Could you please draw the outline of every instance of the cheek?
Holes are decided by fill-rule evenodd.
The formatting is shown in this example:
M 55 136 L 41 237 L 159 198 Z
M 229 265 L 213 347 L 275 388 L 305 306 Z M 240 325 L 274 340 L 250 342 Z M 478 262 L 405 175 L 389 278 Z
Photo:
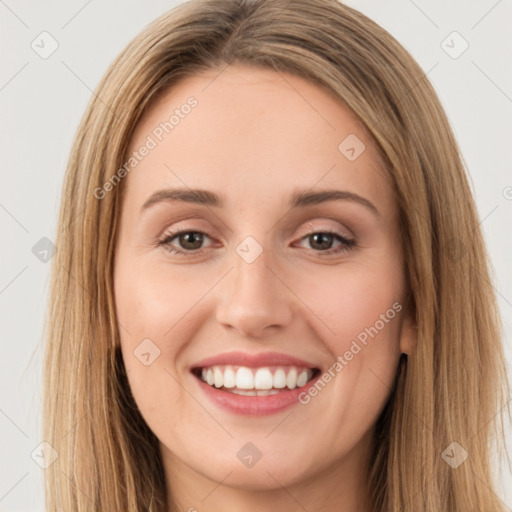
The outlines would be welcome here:
M 166 279 L 160 271 L 157 276 L 154 265 L 150 270 L 146 265 L 119 261 L 116 268 L 115 279 L 115 298 L 121 349 L 129 383 L 136 402 L 147 423 L 152 424 L 154 419 L 162 416 L 163 407 L 180 408 L 184 397 L 177 382 L 173 379 L 176 375 L 175 361 L 188 339 L 179 333 L 187 323 L 187 314 L 198 300 L 197 291 L 175 276 L 171 279 Z
M 322 380 L 311 393 L 302 397 L 304 405 L 319 412 L 329 409 L 332 413 L 332 438 L 336 438 L 336 428 L 344 424 L 349 432 L 355 434 L 371 427 L 385 403 L 394 380 L 400 355 L 401 312 L 403 308 L 401 293 L 401 278 L 398 270 L 392 266 L 386 270 L 376 265 L 340 268 L 338 272 L 329 272 L 329 279 L 305 279 L 297 290 L 300 297 L 307 297 L 307 305 L 315 314 L 308 317 L 319 326 L 318 331 L 324 333 L 321 340 L 332 356 L 332 364 L 324 371 Z M 307 423 L 303 423 L 297 429 L 307 428 Z
M 136 343 L 145 338 L 150 338 L 160 345 L 167 339 L 172 336 L 172 332 L 176 325 L 185 319 L 187 315 L 193 308 L 206 288 L 204 282 L 188 278 L 178 272 L 171 274 L 163 271 L 156 265 L 148 265 L 130 266 L 130 270 L 121 266 L 116 274 L 115 288 L 116 300 L 116 309 L 119 322 L 127 329 L 120 328 L 122 342 Z
M 402 277 L 394 266 L 386 268 L 372 263 L 363 265 L 348 265 L 335 270 L 331 269 L 323 275 L 317 274 L 305 279 L 295 280 L 295 291 L 304 301 L 312 313 L 317 318 L 316 323 L 324 335 L 323 340 L 331 350 L 332 354 L 337 356 L 349 349 L 352 341 L 357 338 L 364 343 L 365 339 L 386 340 L 379 344 L 378 350 L 388 349 L 393 352 L 398 345 L 398 336 L 400 328 L 399 312 L 402 298 Z M 375 335 L 375 327 L 379 333 Z M 373 338 L 368 331 L 374 334 Z

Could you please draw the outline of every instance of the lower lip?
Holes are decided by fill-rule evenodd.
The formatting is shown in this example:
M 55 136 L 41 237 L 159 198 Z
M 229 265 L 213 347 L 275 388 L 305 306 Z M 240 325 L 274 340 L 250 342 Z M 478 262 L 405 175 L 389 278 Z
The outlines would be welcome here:
M 301 393 L 306 392 L 309 387 L 313 385 L 320 376 L 320 371 L 319 374 L 302 387 L 291 390 L 282 391 L 274 395 L 260 396 L 254 396 L 240 395 L 221 390 L 207 384 L 194 374 L 194 378 L 209 399 L 217 405 L 224 409 L 237 414 L 249 416 L 260 416 L 274 414 L 282 411 L 292 406 L 300 403 L 298 398 Z

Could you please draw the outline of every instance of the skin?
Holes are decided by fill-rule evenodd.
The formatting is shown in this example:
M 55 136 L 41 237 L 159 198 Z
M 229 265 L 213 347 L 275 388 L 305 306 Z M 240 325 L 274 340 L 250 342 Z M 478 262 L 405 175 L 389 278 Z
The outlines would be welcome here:
M 307 405 L 298 404 L 280 413 L 257 417 L 241 416 L 221 409 L 204 396 L 189 368 L 205 357 L 233 350 L 255 353 L 276 351 L 302 358 L 326 369 L 350 348 L 352 341 L 397 302 L 404 305 L 408 296 L 396 201 L 376 148 L 361 122 L 342 103 L 317 85 L 290 74 L 232 64 L 221 73 L 212 70 L 187 78 L 160 97 L 140 121 L 132 138 L 130 151 L 138 150 L 155 128 L 193 95 L 199 103 L 123 180 L 124 193 L 116 249 L 114 279 L 121 348 L 133 395 L 144 419 L 160 442 L 167 484 L 179 510 L 222 511 L 258 511 L 272 507 L 272 511 L 366 511 L 367 479 L 365 472 L 374 424 L 388 397 L 401 352 L 409 353 L 414 343 L 414 326 L 402 309 Z M 223 208 L 162 200 L 141 212 L 142 205 L 155 191 L 170 187 L 202 188 L 217 193 L 225 199 Z M 323 189 L 348 190 L 373 202 L 379 214 L 354 201 L 337 200 L 291 210 L 287 203 L 293 191 Z M 352 249 L 329 255 L 322 254 L 343 246 L 335 236 L 325 249 L 308 235 L 332 230 L 357 242 Z M 172 229 L 205 232 L 201 242 L 193 244 L 177 237 L 167 244 L 188 254 L 174 255 L 160 242 Z M 355 161 L 349 161 L 337 148 L 349 134 L 355 134 L 367 147 Z M 135 348 L 149 337 L 161 353 L 148 367 L 133 355 Z M 249 235 L 264 249 L 260 256 L 249 265 L 235 249 Z M 247 441 L 253 443 L 263 456 L 251 469 L 242 464 L 236 454 Z

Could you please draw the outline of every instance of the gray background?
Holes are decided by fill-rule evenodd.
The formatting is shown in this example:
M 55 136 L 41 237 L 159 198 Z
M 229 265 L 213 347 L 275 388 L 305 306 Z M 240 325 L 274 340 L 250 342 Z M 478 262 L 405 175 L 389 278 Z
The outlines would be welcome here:
M 38 258 L 31 249 L 44 237 L 54 240 L 62 179 L 72 140 L 79 121 L 92 92 L 111 61 L 146 24 L 179 2 L 158 0 L 150 2 L 119 0 L 98 1 L 56 0 L 43 2 L 0 0 L 2 57 L 0 82 L 2 173 L 0 196 L 0 218 L 2 237 L 0 295 L 2 335 L 0 425 L 0 511 L 43 510 L 42 470 L 30 456 L 41 442 L 40 381 L 42 355 L 41 332 L 48 288 L 49 268 L 40 250 Z M 350 0 L 349 4 L 365 13 L 393 34 L 412 54 L 427 73 L 438 93 L 449 117 L 469 170 L 481 221 L 495 271 L 494 285 L 503 317 L 509 373 L 512 366 L 512 244 L 510 235 L 512 222 L 512 26 L 512 0 L 450 1 L 403 0 L 375 1 Z M 506 465 L 501 470 L 500 498 L 512 511 L 512 476 Z M 39 53 L 51 49 L 51 38 L 39 34 L 47 31 L 59 46 L 49 58 L 42 58 L 30 45 L 39 45 Z M 458 57 L 466 40 L 470 46 Z

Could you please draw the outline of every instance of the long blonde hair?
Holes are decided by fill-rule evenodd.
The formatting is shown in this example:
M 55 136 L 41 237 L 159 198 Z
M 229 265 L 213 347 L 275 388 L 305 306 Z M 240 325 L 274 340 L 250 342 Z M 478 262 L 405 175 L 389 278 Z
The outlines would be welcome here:
M 172 489 L 166 489 L 158 441 L 142 418 L 131 395 L 118 345 L 118 332 L 113 291 L 113 263 L 123 181 L 99 200 L 94 195 L 124 163 L 133 130 L 153 98 L 186 76 L 236 63 L 265 67 L 302 76 L 332 93 L 356 113 L 377 142 L 396 192 L 404 244 L 407 277 L 411 291 L 409 307 L 417 326 L 417 343 L 413 352 L 401 362 L 393 391 L 377 423 L 369 479 L 373 511 L 502 511 L 491 473 L 491 440 L 503 438 L 503 421 L 499 421 L 508 393 L 499 316 L 491 283 L 490 266 L 462 158 L 445 114 L 427 77 L 410 55 L 391 35 L 363 14 L 334 0 L 192 0 L 161 16 L 137 36 L 112 64 L 94 93 L 77 132 L 66 171 L 53 264 L 45 350 L 44 387 L 44 438 L 59 452 L 56 461 L 45 471 L 47 510 L 163 511 L 172 506 Z M 441 457 L 454 441 L 470 455 L 456 470 Z

